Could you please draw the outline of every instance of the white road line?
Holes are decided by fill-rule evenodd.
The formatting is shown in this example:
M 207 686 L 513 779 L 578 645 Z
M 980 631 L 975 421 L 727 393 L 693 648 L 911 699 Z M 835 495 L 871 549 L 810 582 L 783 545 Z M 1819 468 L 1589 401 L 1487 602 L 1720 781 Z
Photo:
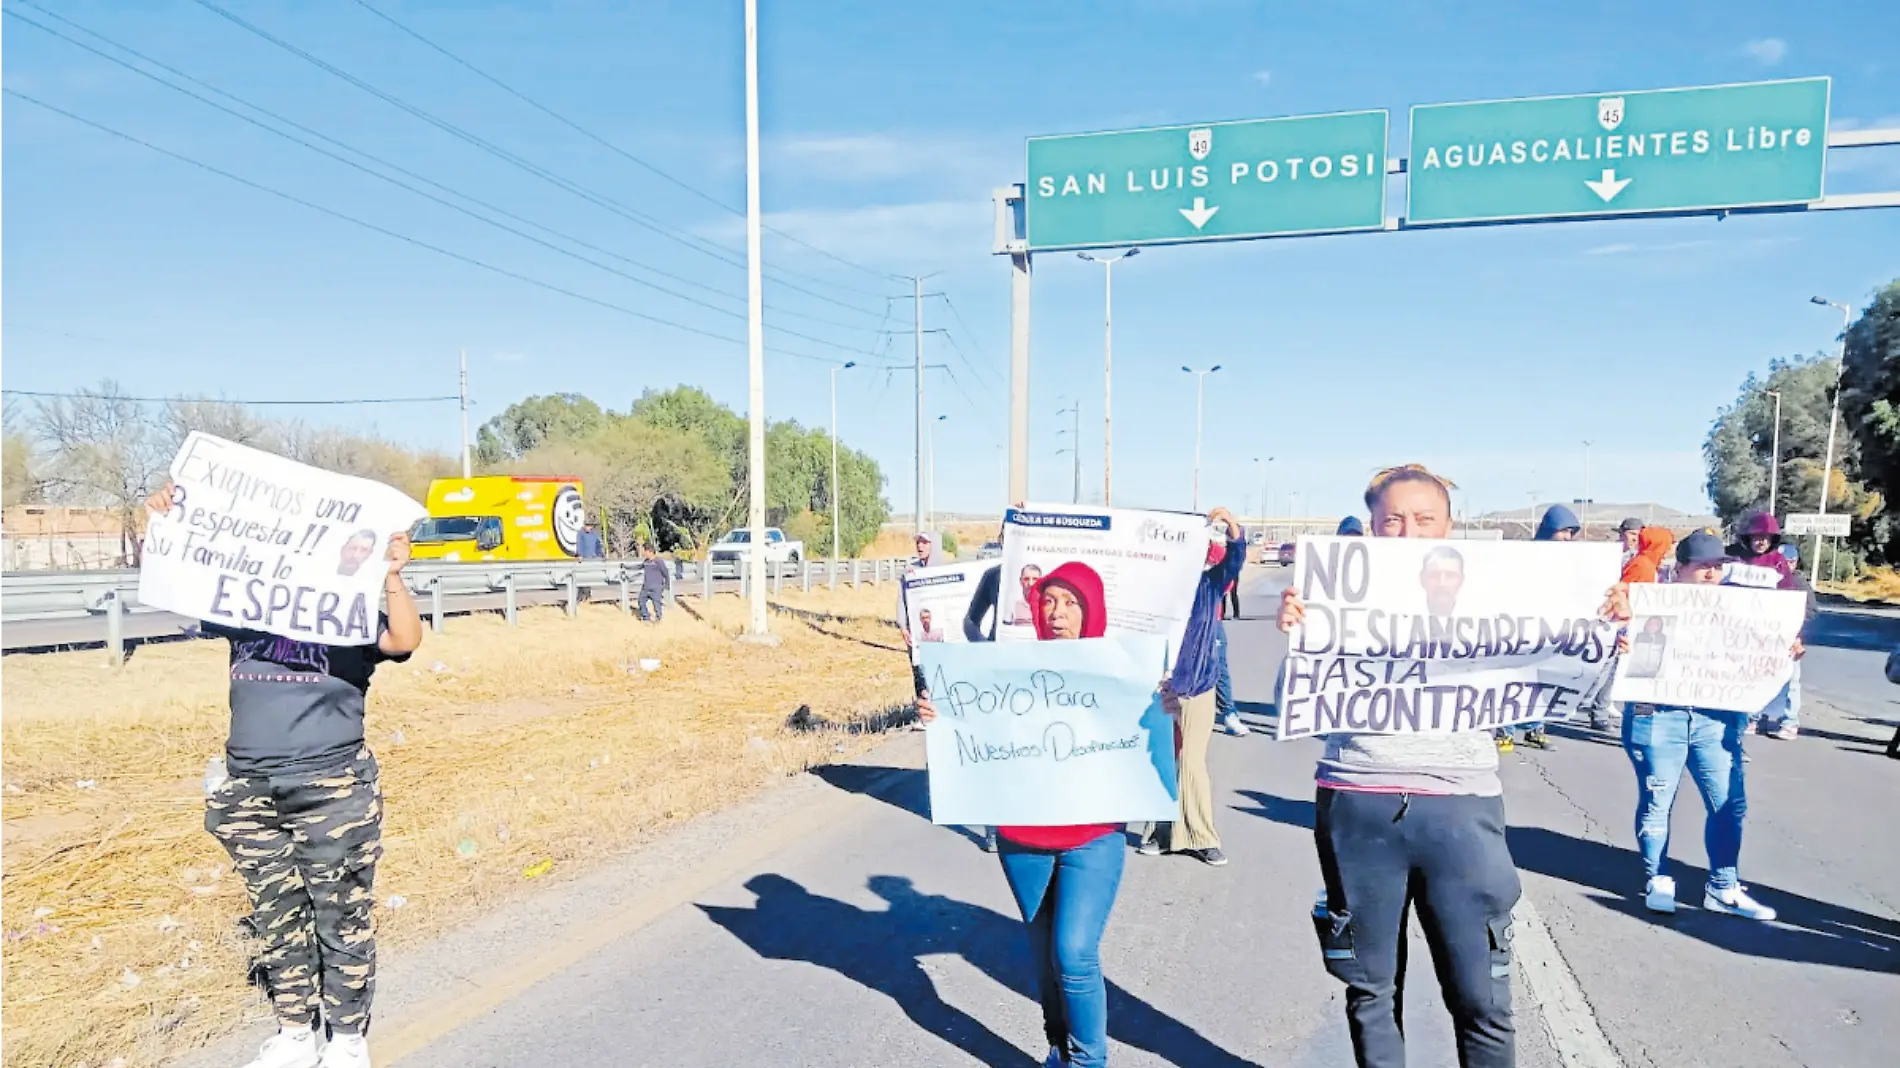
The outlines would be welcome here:
M 1514 909 L 1514 954 L 1528 990 L 1553 1039 L 1560 1062 L 1566 1068 L 1625 1068 L 1603 1031 L 1575 975 L 1563 957 L 1537 909 L 1527 895 L 1521 897 Z

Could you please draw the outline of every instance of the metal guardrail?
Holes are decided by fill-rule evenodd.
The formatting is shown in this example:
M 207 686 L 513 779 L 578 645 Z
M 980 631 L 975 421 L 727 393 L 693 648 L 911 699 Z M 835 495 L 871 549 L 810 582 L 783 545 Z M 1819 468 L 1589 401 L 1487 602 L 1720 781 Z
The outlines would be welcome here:
M 139 603 L 137 569 L 89 572 L 17 572 L 0 575 L 0 642 L 6 651 L 104 644 L 114 663 L 123 660 L 128 620 L 138 621 L 148 637 L 187 627 L 191 622 Z M 571 619 L 590 592 L 615 586 L 622 611 L 630 611 L 641 586 L 642 560 L 573 561 L 414 562 L 403 570 L 404 583 L 418 597 L 420 610 L 439 632 L 447 615 L 478 611 L 500 611 L 513 626 L 525 594 L 531 603 L 547 603 L 546 593 L 555 592 Z M 814 585 L 874 585 L 899 578 L 906 561 L 887 559 L 768 564 L 756 580 L 768 582 L 776 592 L 792 581 L 807 591 Z M 734 562 L 672 561 L 674 596 L 693 592 L 710 599 L 716 587 L 736 585 L 742 594 L 749 593 L 754 571 L 744 560 Z

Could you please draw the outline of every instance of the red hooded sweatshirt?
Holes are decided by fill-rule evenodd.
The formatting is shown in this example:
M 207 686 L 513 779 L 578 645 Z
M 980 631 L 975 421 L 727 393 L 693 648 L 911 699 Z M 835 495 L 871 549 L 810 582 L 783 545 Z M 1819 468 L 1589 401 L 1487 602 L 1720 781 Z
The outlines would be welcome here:
M 1081 562 L 1070 562 L 1061 565 L 1046 575 L 1036 586 L 1034 623 L 1039 640 L 1058 640 L 1050 631 L 1040 605 L 1043 592 L 1051 586 L 1064 586 L 1075 594 L 1083 610 L 1081 638 L 1101 638 L 1106 632 L 1107 612 L 1102 580 L 1092 568 Z M 1044 850 L 1065 850 L 1078 847 L 1119 829 L 1114 823 L 1064 826 L 998 826 L 998 835 L 1018 844 Z
M 1621 581 L 1626 583 L 1639 582 L 1654 583 L 1658 581 L 1660 569 L 1673 543 L 1673 535 L 1667 528 L 1645 527 L 1639 533 L 1639 549 L 1637 555 L 1625 565 L 1621 575 Z

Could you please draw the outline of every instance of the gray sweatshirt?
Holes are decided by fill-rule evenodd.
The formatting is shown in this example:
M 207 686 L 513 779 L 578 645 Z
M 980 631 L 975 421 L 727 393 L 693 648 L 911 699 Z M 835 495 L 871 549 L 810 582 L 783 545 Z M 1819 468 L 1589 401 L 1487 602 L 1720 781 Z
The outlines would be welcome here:
M 1493 796 L 1502 795 L 1496 742 L 1490 732 L 1481 730 L 1447 734 L 1390 736 L 1374 735 L 1330 735 L 1316 770 L 1316 780 L 1323 786 L 1383 792 Z

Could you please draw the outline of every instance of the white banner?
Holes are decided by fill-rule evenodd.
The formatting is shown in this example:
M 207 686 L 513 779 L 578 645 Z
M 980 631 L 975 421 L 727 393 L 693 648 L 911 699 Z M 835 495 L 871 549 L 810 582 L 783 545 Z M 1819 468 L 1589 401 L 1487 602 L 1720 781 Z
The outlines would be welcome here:
M 380 591 L 387 569 L 384 559 L 390 534 L 407 532 L 426 512 L 420 504 L 383 483 L 322 470 L 199 432 L 191 433 L 170 467 L 174 503 L 168 514 L 151 516 L 142 545 L 139 599 L 142 604 L 205 621 L 322 644 L 361 645 L 375 641 Z
M 1295 582 L 1305 605 L 1305 623 L 1294 631 L 1283 671 L 1278 735 L 1282 740 L 1330 733 L 1437 734 L 1489 729 L 1570 716 L 1613 652 L 1616 627 L 1597 616 L 1620 573 L 1620 548 L 1613 543 L 1500 542 L 1373 538 L 1302 537 L 1297 548 Z
M 1646 583 L 1631 585 L 1630 653 L 1621 659 L 1612 692 L 1613 700 L 1755 713 L 1761 711 L 1790 679 L 1793 670 L 1792 645 L 1805 621 L 1806 596 L 1803 592 L 1715 585 Z
M 1037 607 L 1028 598 L 1038 583 L 1065 566 L 1077 587 L 1095 586 L 1105 604 L 1084 606 L 1092 629 L 1083 637 L 1124 634 L 1165 635 L 1170 651 L 1179 651 L 1209 546 L 1208 520 L 1196 514 L 1080 506 L 1033 504 L 1006 512 L 1003 563 L 998 602 L 998 641 L 1035 641 Z M 1083 600 L 1095 595 L 1093 590 L 1080 590 Z
M 1164 709 L 1158 683 L 1169 665 L 1163 638 L 1126 635 L 1098 640 L 920 645 L 922 668 L 939 715 L 926 732 L 931 818 L 937 824 L 1042 826 L 1179 819 L 1174 721 Z
M 961 643 L 968 640 L 964 628 L 964 621 L 976 587 L 986 569 L 996 566 L 996 561 L 984 560 L 912 569 L 902 579 L 904 615 L 902 625 L 914 648 L 922 643 L 937 642 Z

